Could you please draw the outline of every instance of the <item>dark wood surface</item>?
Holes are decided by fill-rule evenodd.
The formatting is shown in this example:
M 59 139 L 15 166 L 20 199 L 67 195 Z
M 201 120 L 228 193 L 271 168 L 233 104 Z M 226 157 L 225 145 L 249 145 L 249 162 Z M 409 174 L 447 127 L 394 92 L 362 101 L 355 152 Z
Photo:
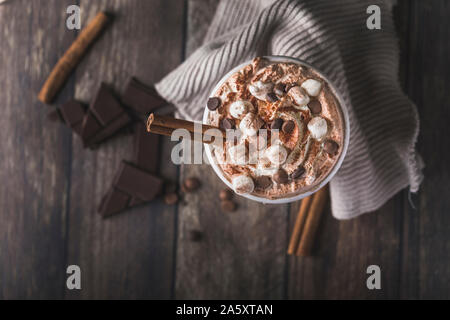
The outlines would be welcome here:
M 131 158 L 133 138 L 125 132 L 104 143 L 96 151 L 84 150 L 78 138 L 62 125 L 49 123 L 45 116 L 52 107 L 40 104 L 35 97 L 50 70 L 78 33 L 65 29 L 66 7 L 74 1 L 41 0 L 37 1 L 15 0 L 0 7 L 0 103 L 2 108 L 0 146 L 0 298 L 77 299 L 123 298 L 158 299 L 243 299 L 366 298 L 373 299 L 450 298 L 450 156 L 449 147 L 450 99 L 448 58 L 450 54 L 449 2 L 445 0 L 414 1 L 400 0 L 394 11 L 402 50 L 399 75 L 404 90 L 418 106 L 421 122 L 418 148 L 426 164 L 424 181 L 419 194 L 410 196 L 406 190 L 396 195 L 380 210 L 349 221 L 337 221 L 327 212 L 321 224 L 314 257 L 296 258 L 285 254 L 299 204 L 279 206 L 264 206 L 239 198 L 239 211 L 228 215 L 219 211 L 217 194 L 224 187 L 207 165 L 177 167 L 168 161 L 172 145 L 167 138 L 163 140 L 161 175 L 175 182 L 190 176 L 202 177 L 202 192 L 190 194 L 178 206 L 166 206 L 159 200 L 104 221 L 95 213 L 101 198 L 108 188 L 121 160 Z M 217 4 L 217 0 L 80 0 L 83 26 L 101 9 L 116 13 L 114 23 L 88 53 L 59 96 L 56 105 L 72 97 L 88 102 L 103 80 L 121 93 L 130 75 L 149 83 L 157 81 L 180 63 L 200 45 Z M 78 264 L 82 271 L 82 291 L 68 291 L 65 286 L 67 265 Z M 380 265 L 382 273 L 382 291 L 366 289 L 366 267 L 372 264 Z M 188 238 L 192 229 L 203 232 L 203 240 L 195 243 Z M 411 208 L 409 197 L 417 209 Z

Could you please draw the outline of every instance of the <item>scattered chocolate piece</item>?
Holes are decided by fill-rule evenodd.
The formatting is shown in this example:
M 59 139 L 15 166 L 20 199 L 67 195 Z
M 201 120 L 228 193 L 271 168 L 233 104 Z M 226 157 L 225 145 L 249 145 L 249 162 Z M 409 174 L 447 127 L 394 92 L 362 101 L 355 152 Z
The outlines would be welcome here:
M 270 177 L 266 176 L 260 176 L 255 179 L 255 181 L 256 187 L 263 190 L 268 188 L 269 187 L 273 185 L 272 180 Z
M 337 152 L 339 148 L 339 146 L 335 141 L 331 140 L 326 140 L 324 143 L 323 147 L 326 152 L 331 155 L 335 155 Z
M 82 128 L 82 122 L 86 111 L 86 107 L 82 103 L 72 100 L 62 105 L 60 108 L 54 110 L 48 114 L 48 118 L 53 122 L 60 121 L 64 123 L 72 129 L 76 134 L 80 135 Z
M 288 182 L 288 175 L 285 170 L 281 169 L 279 169 L 275 175 L 274 174 L 273 179 L 279 184 L 283 184 Z
M 274 102 L 278 101 L 278 98 L 276 94 L 272 92 L 269 92 L 267 95 L 267 99 L 268 101 L 273 103 Z
M 164 202 L 168 205 L 173 205 L 177 203 L 178 203 L 179 199 L 178 195 L 175 193 L 169 193 L 164 196 Z
M 201 231 L 195 230 L 190 230 L 188 234 L 188 237 L 190 241 L 194 242 L 198 242 L 202 240 L 203 238 L 203 233 Z
M 58 109 L 54 109 L 54 110 L 48 113 L 47 116 L 48 120 L 52 121 L 53 122 L 64 122 L 64 120 L 61 115 L 59 110 Z
M 128 83 L 122 98 L 123 103 L 137 112 L 141 114 L 146 115 L 158 108 L 169 103 L 158 94 L 154 87 L 145 85 L 136 79 L 132 77 Z
M 81 135 L 85 147 L 89 147 L 95 144 L 98 144 L 129 124 L 132 120 L 106 85 L 102 84 L 87 113 L 85 113 L 81 128 Z
M 183 185 L 186 192 L 191 192 L 195 191 L 199 188 L 201 184 L 199 180 L 197 178 L 193 177 L 189 178 L 188 178 L 184 181 Z
M 127 194 L 119 190 L 112 188 L 103 198 L 100 205 L 98 209 L 99 214 L 103 217 L 108 217 L 115 214 L 119 213 L 127 208 L 131 197 Z
M 290 177 L 293 179 L 297 179 L 303 176 L 303 175 L 306 171 L 304 167 L 303 166 L 299 166 L 298 168 L 291 173 Z
M 155 174 L 157 173 L 159 164 L 159 150 L 160 140 L 159 135 L 147 132 L 146 128 L 142 123 L 137 123 L 135 127 L 135 141 L 134 150 L 135 154 L 134 163 L 140 168 L 145 170 L 150 173 Z
M 90 110 L 95 116 L 102 126 L 105 126 L 112 121 L 118 117 L 123 113 L 123 108 L 120 104 L 118 100 L 113 94 L 111 90 L 103 83 L 102 83 L 91 105 L 90 106 Z M 85 114 L 81 113 L 81 117 Z
M 124 161 L 123 161 L 120 167 L 119 172 L 114 181 L 114 186 L 118 189 L 126 193 L 145 201 L 150 201 L 154 199 L 161 191 L 163 186 L 163 181 L 159 178 Z
M 224 118 L 220 123 L 220 127 L 223 129 L 227 130 L 234 129 L 235 127 L 235 123 L 234 119 Z
M 209 110 L 213 111 L 220 107 L 221 103 L 221 99 L 217 97 L 210 97 L 207 102 L 207 106 Z
M 283 120 L 281 118 L 277 118 L 273 120 L 270 126 L 271 129 L 274 130 L 280 130 L 283 124 Z
M 219 196 L 220 200 L 231 200 L 233 197 L 233 193 L 232 191 L 228 189 L 225 189 L 220 191 Z
M 286 93 L 285 88 L 286 90 L 286 85 L 282 83 L 279 83 L 275 85 L 274 89 L 274 93 L 279 96 L 283 96 Z
M 290 120 L 286 121 L 285 121 L 282 126 L 282 132 L 286 134 L 287 134 L 291 133 L 294 129 L 295 128 L 295 124 L 294 121 Z
M 308 103 L 308 106 L 312 114 L 320 114 L 322 110 L 322 108 L 321 104 L 318 100 L 314 99 Z
M 227 212 L 234 212 L 237 208 L 237 207 L 236 203 L 230 200 L 225 200 L 221 202 L 221 207 L 222 211 Z

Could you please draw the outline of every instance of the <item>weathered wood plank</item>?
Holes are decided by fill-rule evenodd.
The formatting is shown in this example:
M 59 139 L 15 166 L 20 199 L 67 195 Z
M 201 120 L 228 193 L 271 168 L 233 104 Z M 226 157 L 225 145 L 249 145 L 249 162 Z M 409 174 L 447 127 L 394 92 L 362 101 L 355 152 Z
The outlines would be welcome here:
M 431 299 L 450 299 L 450 202 L 448 198 L 450 191 L 450 164 L 449 137 L 450 110 L 448 104 L 450 100 L 450 92 L 447 87 L 450 82 L 450 74 L 448 64 L 448 58 L 450 54 L 450 27 L 448 19 L 450 12 L 450 2 L 443 0 L 430 2 L 416 1 L 411 3 L 412 13 L 410 27 L 410 36 L 408 70 L 407 93 L 418 106 L 421 122 L 421 128 L 418 145 L 426 166 L 424 170 L 425 177 L 418 198 L 418 211 L 410 210 L 405 213 L 405 240 L 406 249 L 418 250 L 412 256 L 407 251 L 402 272 L 411 272 L 411 277 L 404 280 L 418 279 L 415 290 L 419 293 L 418 298 Z
M 74 38 L 74 33 L 67 30 L 65 26 L 66 10 L 71 1 L 50 0 L 42 1 L 23 1 L 10 2 L 0 6 L 0 68 L 1 72 L 0 83 L 1 88 L 0 92 L 1 110 L 0 125 L 2 129 L 0 136 L 0 179 L 2 183 L 0 187 L 0 299 L 35 299 L 62 298 L 65 281 L 65 255 L 67 196 L 69 188 L 70 150 L 71 132 L 61 125 L 49 123 L 45 114 L 52 109 L 37 101 L 37 94 L 50 70 Z M 69 81 L 59 100 L 65 99 L 72 94 L 73 87 Z M 48 8 L 52 8 L 52 14 L 48 13 Z
M 79 139 L 74 140 L 72 167 L 72 184 L 70 198 L 70 215 L 68 263 L 80 265 L 83 276 L 83 290 L 79 292 L 67 292 L 67 298 L 168 298 L 172 297 L 173 277 L 173 253 L 175 225 L 175 207 L 167 207 L 160 202 L 134 209 L 111 219 L 103 220 L 96 214 L 97 207 L 103 195 L 109 187 L 122 159 L 131 159 L 133 142 L 131 136 L 121 136 L 108 141 L 95 151 L 83 150 Z M 143 1 L 139 0 L 119 1 L 92 1 L 82 0 L 81 7 L 85 23 L 101 10 L 108 10 L 116 15 L 113 23 L 77 70 L 76 89 L 76 98 L 89 101 L 103 80 L 120 90 L 124 87 L 130 76 L 136 76 L 143 81 L 149 83 L 156 81 L 180 63 L 182 50 L 183 7 L 177 0 Z M 175 180 L 177 168 L 166 161 L 171 148 L 165 143 L 162 155 L 163 163 L 161 167 L 162 174 Z
M 180 205 L 179 212 L 176 276 L 176 298 L 185 299 L 251 299 L 279 299 L 283 297 L 284 291 L 285 252 L 287 240 L 286 235 L 288 206 L 266 206 L 235 196 L 240 209 L 233 213 L 220 212 L 218 194 L 225 186 L 214 173 L 211 167 L 204 165 L 187 165 L 182 168 L 182 179 L 191 176 L 199 177 L 203 185 L 201 190 L 194 194 L 188 194 L 184 205 Z M 216 1 L 190 0 L 188 4 L 188 33 L 187 38 L 188 54 L 199 45 L 217 5 Z M 190 230 L 200 230 L 204 234 L 201 242 L 190 242 L 188 235 Z

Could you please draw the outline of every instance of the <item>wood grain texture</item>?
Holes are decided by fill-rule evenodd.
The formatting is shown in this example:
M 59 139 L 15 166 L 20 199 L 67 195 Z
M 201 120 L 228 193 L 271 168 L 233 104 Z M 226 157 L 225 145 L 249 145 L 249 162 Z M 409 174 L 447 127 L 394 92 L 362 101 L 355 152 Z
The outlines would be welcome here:
M 450 154 L 448 146 L 450 145 L 450 110 L 449 106 L 450 92 L 448 85 L 450 81 L 450 76 L 448 58 L 450 54 L 450 23 L 448 19 L 450 12 L 450 2 L 443 0 L 438 1 L 412 1 L 411 8 L 409 51 L 407 69 L 407 92 L 418 106 L 421 123 L 421 129 L 418 146 L 426 166 L 424 170 L 425 178 L 418 196 L 417 211 L 411 210 L 405 213 L 405 228 L 408 232 L 405 236 L 405 245 L 416 250 L 415 255 L 407 254 L 403 272 L 415 272 L 418 279 L 416 286 L 418 290 L 418 298 L 429 299 L 433 298 L 450 299 L 450 203 L 448 195 L 450 194 Z
M 287 206 L 266 206 L 235 196 L 239 206 L 238 212 L 230 213 L 221 212 L 218 194 L 225 186 L 215 174 L 209 165 L 187 165 L 182 168 L 181 179 L 193 176 L 199 177 L 203 184 L 199 192 L 186 195 L 185 204 L 179 207 L 179 217 L 176 270 L 176 298 L 185 299 L 279 299 L 283 297 L 284 289 L 285 251 L 287 243 L 286 229 L 287 225 Z M 187 55 L 200 44 L 217 5 L 216 1 L 190 0 L 188 4 L 188 31 L 187 38 L 188 48 Z M 190 230 L 198 230 L 204 233 L 201 242 L 190 242 L 188 235 Z
M 133 139 L 129 136 L 122 135 L 102 144 L 98 150 L 93 151 L 83 150 L 80 140 L 74 137 L 72 162 L 68 245 L 68 264 L 79 264 L 83 273 L 82 284 L 83 290 L 76 292 L 67 292 L 67 298 L 100 299 L 131 298 L 168 298 L 172 297 L 173 277 L 173 254 L 175 223 L 175 207 L 168 207 L 157 201 L 151 204 L 131 210 L 107 220 L 102 220 L 96 211 L 102 197 L 107 191 L 122 159 L 132 160 Z M 135 76 L 145 83 L 155 82 L 181 62 L 183 8 L 177 0 L 144 1 L 138 0 L 116 1 L 92 1 L 82 0 L 80 4 L 85 22 L 90 20 L 98 11 L 105 10 L 114 14 L 114 21 L 77 70 L 75 98 L 85 101 L 92 99 L 102 80 L 118 90 L 122 90 L 131 76 Z M 164 139 L 162 158 L 161 174 L 176 180 L 177 168 L 167 161 L 170 152 L 170 147 Z
M 52 109 L 37 101 L 37 94 L 47 75 L 59 57 L 72 42 L 74 34 L 67 31 L 65 27 L 54 28 L 59 25 L 65 26 L 65 9 L 71 1 L 46 0 L 47 6 L 55 10 L 55 14 L 48 15 L 47 7 L 41 5 L 40 1 L 29 1 L 23 0 L 10 2 L 0 6 L 0 68 L 1 72 L 0 83 L 1 125 L 0 142 L 0 232 L 0 299 L 34 299 L 62 298 L 65 278 L 65 255 L 67 196 L 69 185 L 68 176 L 70 168 L 70 145 L 71 133 L 61 125 L 49 124 L 45 114 Z M 73 86 L 69 83 L 60 98 L 65 100 L 71 94 Z

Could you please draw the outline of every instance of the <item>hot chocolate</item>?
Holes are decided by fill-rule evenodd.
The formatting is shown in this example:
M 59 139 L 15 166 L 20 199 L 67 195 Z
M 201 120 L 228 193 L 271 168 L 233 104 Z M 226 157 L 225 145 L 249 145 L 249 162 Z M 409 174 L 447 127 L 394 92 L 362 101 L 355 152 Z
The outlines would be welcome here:
M 267 199 L 276 199 L 292 197 L 314 189 L 328 176 L 341 157 L 345 140 L 345 127 L 343 114 L 339 101 L 329 83 L 313 68 L 290 60 L 282 61 L 274 61 L 264 58 L 255 58 L 252 62 L 235 72 L 221 84 L 207 103 L 208 110 L 205 117 L 206 123 L 228 130 L 235 129 L 235 138 L 226 140 L 222 145 L 215 145 L 211 153 L 223 174 L 236 193 L 248 194 Z

